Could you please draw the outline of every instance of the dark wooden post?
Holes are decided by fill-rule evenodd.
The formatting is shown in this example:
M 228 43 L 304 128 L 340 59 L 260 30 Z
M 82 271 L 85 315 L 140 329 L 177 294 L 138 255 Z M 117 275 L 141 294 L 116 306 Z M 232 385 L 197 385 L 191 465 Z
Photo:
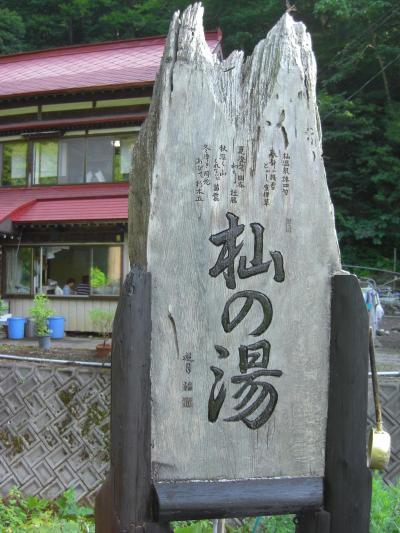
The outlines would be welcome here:
M 150 407 L 150 354 L 151 332 L 151 276 L 139 267 L 134 267 L 126 279 L 115 318 L 113 334 L 111 435 L 111 468 L 109 477 L 96 499 L 96 533 L 126 533 L 139 530 L 155 532 L 169 531 L 168 524 L 152 523 L 152 492 L 150 458 Z
M 332 280 L 331 337 L 329 398 L 326 444 L 326 460 L 324 498 L 324 510 L 316 513 L 307 513 L 298 515 L 297 533 L 368 533 L 371 498 L 371 474 L 367 467 L 366 446 L 368 380 L 368 316 L 357 278 L 352 275 L 335 275 Z
M 371 498 L 371 473 L 367 467 L 366 448 L 368 380 L 368 319 L 367 312 L 357 278 L 352 275 L 335 275 L 332 281 L 332 319 L 329 398 L 326 455 L 325 490 L 324 506 L 331 516 L 331 533 L 368 533 Z

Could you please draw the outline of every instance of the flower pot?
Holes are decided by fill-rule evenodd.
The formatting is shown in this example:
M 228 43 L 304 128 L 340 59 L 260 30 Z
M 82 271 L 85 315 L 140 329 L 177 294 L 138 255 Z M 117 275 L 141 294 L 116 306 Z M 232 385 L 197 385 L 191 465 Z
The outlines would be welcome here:
M 31 318 L 27 318 L 26 320 L 25 327 L 25 337 L 28 338 L 36 338 L 37 336 L 37 331 L 36 322 L 35 320 Z
M 96 355 L 101 358 L 105 358 L 106 357 L 110 354 L 111 350 L 111 344 L 105 344 L 101 343 L 96 345 Z
M 51 343 L 50 339 L 50 335 L 45 335 L 47 336 L 39 336 L 38 338 L 39 348 L 43 349 L 45 350 L 50 349 Z

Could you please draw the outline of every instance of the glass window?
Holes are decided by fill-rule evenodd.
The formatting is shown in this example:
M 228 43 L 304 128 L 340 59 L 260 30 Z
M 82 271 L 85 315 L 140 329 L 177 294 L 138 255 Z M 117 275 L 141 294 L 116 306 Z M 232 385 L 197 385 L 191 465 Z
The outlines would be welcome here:
M 26 186 L 27 166 L 27 142 L 12 142 L 3 144 L 1 172 L 3 186 Z
M 93 182 L 111 182 L 113 178 L 113 139 L 110 137 L 87 137 L 86 170 L 86 182 L 90 183 Z
M 84 181 L 85 171 L 85 155 L 86 139 L 80 138 L 72 138 L 68 139 L 64 139 L 60 140 L 59 151 L 59 157 L 58 182 L 62 184 L 68 184 L 81 183 Z
M 90 272 L 90 279 L 91 291 L 93 295 L 107 295 L 116 296 L 120 294 L 121 271 L 122 251 L 121 246 L 98 246 L 93 248 L 93 260 Z
M 43 257 L 42 262 L 43 266 L 42 279 L 42 291 L 47 294 L 52 295 L 64 295 L 68 296 L 77 295 L 77 285 L 81 282 L 83 277 L 89 278 L 91 259 L 91 247 L 81 246 L 59 245 L 57 246 L 47 246 L 42 248 L 42 253 Z M 87 296 L 90 292 L 80 293 L 79 294 Z
M 6 292 L 9 294 L 31 294 L 32 252 L 32 248 L 26 247 L 21 247 L 17 248 L 6 248 Z
M 34 143 L 34 184 L 57 184 L 58 164 L 58 141 L 47 141 L 39 141 Z
M 113 141 L 114 145 L 114 181 L 125 181 L 129 179 L 129 175 L 132 162 L 132 150 L 135 140 L 134 136 L 120 138 Z
M 33 273 L 34 293 L 42 292 L 48 295 L 63 296 L 84 296 L 95 295 L 118 296 L 120 292 L 122 257 L 122 246 L 89 246 L 60 244 L 51 246 L 35 247 L 33 257 Z M 7 284 L 7 293 L 13 288 L 15 294 L 15 285 L 27 285 L 20 282 L 21 275 L 15 264 L 16 259 L 11 255 L 7 262 L 7 275 L 11 277 Z M 18 293 L 30 293 L 30 284 L 26 290 L 18 287 Z M 31 269 L 27 274 L 29 281 Z M 40 274 L 40 264 L 42 269 Z
M 33 142 L 32 162 L 33 174 L 33 183 L 42 185 L 59 184 L 96 183 L 128 181 L 132 160 L 132 149 L 138 135 L 95 136 L 58 139 L 38 140 Z M 25 186 L 27 182 L 27 170 L 28 142 L 10 142 L 0 145 L 0 167 L 3 186 Z

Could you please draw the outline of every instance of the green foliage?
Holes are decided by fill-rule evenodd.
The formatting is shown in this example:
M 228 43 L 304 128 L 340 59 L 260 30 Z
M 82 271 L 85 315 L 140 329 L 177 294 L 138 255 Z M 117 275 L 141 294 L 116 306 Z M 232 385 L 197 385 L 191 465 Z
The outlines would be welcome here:
M 7 8 L 0 8 L 0 54 L 8 54 L 22 51 L 24 47 L 23 41 L 25 34 L 25 27 L 23 19 L 18 13 Z
M 30 314 L 35 321 L 37 329 L 38 336 L 45 336 L 50 334 L 50 330 L 47 323 L 48 318 L 54 314 L 54 310 L 51 308 L 48 297 L 43 294 L 37 294 L 34 298 L 33 303 L 34 305 L 29 309 Z
M 361 262 L 374 267 L 393 256 L 393 248 L 400 248 L 400 96 L 398 89 L 400 56 L 400 6 L 392 0 L 292 0 L 298 10 L 292 16 L 305 22 L 312 36 L 317 59 L 319 75 L 318 91 L 323 131 L 323 143 L 328 181 L 334 203 L 340 244 L 344 262 Z M 2 0 L 0 12 L 0 53 L 21 49 L 46 48 L 71 44 L 166 34 L 173 11 L 185 8 L 189 0 L 128 0 L 123 3 L 113 0 Z M 264 37 L 286 9 L 285 0 L 204 0 L 206 29 L 221 27 L 223 34 L 223 46 L 225 57 L 235 48 L 251 53 L 255 44 Z M 101 283 L 100 272 L 92 275 L 94 283 Z
M 9 308 L 9 306 L 5 301 L 0 298 L 0 315 L 2 315 L 8 312 Z
M 92 323 L 95 329 L 100 332 L 104 340 L 103 343 L 105 346 L 106 341 L 109 337 L 112 330 L 112 326 L 114 318 L 114 312 L 105 310 L 97 309 L 92 309 L 89 313 Z
M 76 497 L 74 489 L 67 489 L 56 501 L 56 505 L 58 510 L 58 514 L 60 518 L 72 520 L 79 518 L 89 517 L 93 516 L 93 510 L 90 508 L 78 505 L 76 501 Z
M 400 479 L 395 486 L 391 486 L 385 485 L 379 475 L 375 475 L 373 479 L 372 507 L 370 527 L 370 533 L 398 533 L 400 530 Z
M 213 533 L 213 525 L 212 521 L 208 520 L 200 520 L 198 521 L 172 522 L 172 526 L 174 533 Z
M 30 496 L 24 497 L 18 489 L 15 488 L 10 490 L 7 498 L 0 498 L 0 524 L 2 533 L 14 533 L 40 531 L 40 533 L 95 533 L 94 523 L 93 510 L 77 504 L 74 489 L 69 489 L 59 498 L 53 501 L 39 498 L 35 496 Z
M 91 267 L 90 270 L 90 284 L 92 288 L 96 288 L 107 285 L 109 283 L 105 274 L 100 268 L 96 267 Z

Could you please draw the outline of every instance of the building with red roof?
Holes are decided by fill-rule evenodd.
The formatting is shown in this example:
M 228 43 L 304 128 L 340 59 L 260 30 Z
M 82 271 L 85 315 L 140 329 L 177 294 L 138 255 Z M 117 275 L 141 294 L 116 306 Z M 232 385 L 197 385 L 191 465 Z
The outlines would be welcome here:
M 73 331 L 94 331 L 88 315 L 91 308 L 115 310 L 122 281 L 129 269 L 127 249 L 128 183 L 133 145 L 148 111 L 155 79 L 164 49 L 165 37 L 152 37 L 0 56 L 0 242 L 2 253 L 2 297 L 10 301 L 10 312 L 16 315 L 28 316 L 34 294 L 42 292 L 48 294 L 57 313 L 66 316 L 66 329 Z M 219 31 L 206 32 L 206 41 L 214 53 L 221 55 L 221 35 Z M 90 295 L 79 295 L 74 289 L 85 275 L 90 277 Z

